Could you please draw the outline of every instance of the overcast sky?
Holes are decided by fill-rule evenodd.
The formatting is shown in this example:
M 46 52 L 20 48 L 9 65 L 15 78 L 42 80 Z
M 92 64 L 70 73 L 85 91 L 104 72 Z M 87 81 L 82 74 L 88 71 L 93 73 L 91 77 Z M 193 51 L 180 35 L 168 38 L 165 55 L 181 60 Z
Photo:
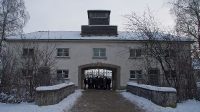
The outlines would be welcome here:
M 137 12 L 142 14 L 147 8 L 147 5 L 151 10 L 155 11 L 155 13 L 158 18 L 164 25 L 169 26 L 167 25 L 172 26 L 173 22 L 172 18 L 169 12 L 169 7 L 163 4 L 166 0 L 24 0 L 25 2 L 26 8 L 30 15 L 30 19 L 28 23 L 24 29 L 24 32 L 27 33 L 37 31 L 80 31 L 81 29 L 81 25 L 88 25 L 87 10 L 101 9 L 102 10 L 111 10 L 110 20 L 110 24 L 113 25 L 118 25 L 118 29 L 119 31 L 124 30 L 123 22 L 124 18 L 121 16 L 125 14 L 130 14 L 132 11 Z

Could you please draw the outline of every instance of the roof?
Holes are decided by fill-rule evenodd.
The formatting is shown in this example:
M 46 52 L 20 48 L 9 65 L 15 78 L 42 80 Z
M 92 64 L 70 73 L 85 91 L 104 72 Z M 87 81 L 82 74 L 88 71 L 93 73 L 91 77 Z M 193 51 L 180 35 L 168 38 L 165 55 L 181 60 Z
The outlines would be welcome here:
M 112 12 L 109 10 L 88 10 L 88 12 Z
M 37 31 L 39 32 L 35 32 L 23 34 L 20 35 L 7 37 L 6 40 L 16 40 L 27 39 L 34 40 L 32 39 L 43 40 L 106 40 L 116 40 L 125 41 L 130 40 L 135 41 L 144 40 L 148 40 L 150 39 L 146 37 L 141 35 L 141 33 L 137 32 L 132 32 L 120 31 L 118 32 L 118 36 L 95 36 L 85 37 L 81 37 L 81 31 Z M 168 36 L 170 36 L 171 40 L 176 41 L 192 42 L 194 41 L 190 38 L 182 37 L 166 34 L 163 34 L 167 37 Z M 164 37 L 160 38 L 160 35 L 164 35 L 162 34 L 164 33 L 158 33 L 160 34 L 156 34 L 156 36 L 157 40 L 164 41 L 166 41 L 165 37 Z

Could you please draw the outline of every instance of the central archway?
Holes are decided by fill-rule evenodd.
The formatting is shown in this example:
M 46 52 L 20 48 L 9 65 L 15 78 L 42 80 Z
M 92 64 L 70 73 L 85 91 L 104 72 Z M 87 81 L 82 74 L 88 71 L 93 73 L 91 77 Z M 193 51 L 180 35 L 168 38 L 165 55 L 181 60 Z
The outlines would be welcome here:
M 84 72 L 85 70 L 92 69 L 104 69 L 111 70 L 112 72 L 112 88 L 113 90 L 120 89 L 120 66 L 115 65 L 111 64 L 102 63 L 98 62 L 99 63 L 94 63 L 82 65 L 81 64 L 78 68 L 78 87 L 79 89 L 83 89 L 84 85 L 83 87 L 83 81 L 85 77 Z

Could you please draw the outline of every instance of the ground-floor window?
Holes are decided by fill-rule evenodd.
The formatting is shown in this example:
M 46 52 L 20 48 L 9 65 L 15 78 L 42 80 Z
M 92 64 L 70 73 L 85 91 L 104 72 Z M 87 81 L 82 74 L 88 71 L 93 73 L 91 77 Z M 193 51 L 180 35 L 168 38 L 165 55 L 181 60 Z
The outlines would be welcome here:
M 137 76 L 140 80 L 142 77 L 142 71 L 140 70 L 131 70 L 130 73 L 130 78 L 133 79 L 137 79 Z
M 154 86 L 158 85 L 158 75 L 159 71 L 156 69 L 152 69 L 154 70 L 149 70 L 149 75 L 150 85 L 156 85 Z
M 68 72 L 70 71 L 66 70 L 57 70 L 57 78 L 68 78 Z

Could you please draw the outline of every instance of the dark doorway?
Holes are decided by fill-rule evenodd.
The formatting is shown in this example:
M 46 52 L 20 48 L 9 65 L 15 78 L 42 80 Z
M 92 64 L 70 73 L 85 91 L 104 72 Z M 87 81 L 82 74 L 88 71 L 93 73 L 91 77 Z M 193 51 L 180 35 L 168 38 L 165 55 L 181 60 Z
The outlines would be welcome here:
M 112 74 L 111 77 L 112 83 L 111 81 L 112 89 L 113 90 L 120 89 L 120 67 L 115 65 L 102 63 L 91 63 L 93 64 L 88 64 L 80 66 L 79 66 L 78 87 L 78 88 L 83 89 L 84 89 L 85 85 L 84 84 L 84 78 L 87 77 L 91 77 L 100 76 L 105 77 L 106 75 L 110 75 L 110 73 Z M 93 70 L 95 71 L 92 71 Z

